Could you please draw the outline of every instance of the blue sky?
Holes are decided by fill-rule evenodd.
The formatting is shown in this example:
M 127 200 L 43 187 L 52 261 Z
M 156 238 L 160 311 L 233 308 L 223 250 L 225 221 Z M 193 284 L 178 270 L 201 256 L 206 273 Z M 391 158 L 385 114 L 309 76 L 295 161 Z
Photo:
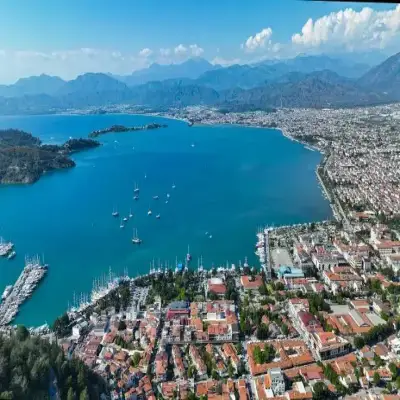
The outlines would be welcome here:
M 0 2 L 0 82 L 11 82 L 22 76 L 42 73 L 56 74 L 68 79 L 86 71 L 125 73 L 148 66 L 152 62 L 169 63 L 182 61 L 191 56 L 201 56 L 211 61 L 227 64 L 235 62 L 249 62 L 264 58 L 283 58 L 302 53 L 365 51 L 371 49 L 383 50 L 389 53 L 395 51 L 400 43 L 400 9 L 393 6 L 373 6 L 372 10 L 362 11 L 369 4 L 308 2 L 293 0 L 254 0 L 250 1 L 224 0 L 132 0 L 128 1 L 56 0 L 15 0 Z M 341 13 L 346 7 L 352 10 Z M 311 17 L 312 22 L 305 25 Z

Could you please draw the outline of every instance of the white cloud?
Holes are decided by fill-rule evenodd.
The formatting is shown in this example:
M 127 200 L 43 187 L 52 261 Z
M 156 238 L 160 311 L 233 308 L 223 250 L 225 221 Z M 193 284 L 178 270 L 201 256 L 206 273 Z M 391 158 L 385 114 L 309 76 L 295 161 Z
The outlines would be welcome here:
M 88 72 L 94 72 L 111 73 L 120 75 L 129 74 L 138 69 L 146 68 L 153 62 L 158 62 L 162 64 L 169 64 L 183 61 L 191 57 L 203 55 L 204 50 L 196 44 L 185 45 L 180 44 L 174 48 L 162 48 L 156 52 L 147 47 L 135 53 L 124 53 L 116 49 L 111 50 L 91 48 L 82 48 L 66 50 L 56 50 L 48 52 L 29 50 L 6 50 L 0 49 L 0 83 L 12 83 L 22 77 L 44 74 L 60 76 L 65 79 L 72 79 L 81 74 Z
M 295 47 L 308 49 L 317 48 L 324 50 L 334 49 L 351 51 L 355 50 L 359 51 L 362 50 L 381 49 L 390 47 L 399 40 L 400 26 L 400 4 L 396 8 L 389 10 L 381 11 L 377 11 L 367 7 L 358 12 L 350 8 L 336 12 L 333 12 L 314 21 L 310 18 L 302 28 L 301 33 L 297 33 L 292 36 L 292 43 Z
M 231 59 L 227 59 L 217 56 L 210 62 L 214 65 L 228 66 L 236 64 L 241 64 L 241 60 L 238 58 Z
M 171 53 L 171 49 L 167 48 L 160 48 L 159 53 L 160 51 L 160 55 L 164 57 L 168 57 Z
M 197 44 L 193 44 L 189 46 L 191 53 L 193 56 L 198 57 L 200 56 L 204 53 L 204 49 L 200 47 Z
M 203 54 L 204 53 L 204 49 L 200 47 L 196 44 L 191 44 L 188 46 L 182 45 L 184 44 L 179 44 L 179 45 L 175 47 L 173 51 L 174 51 L 175 55 L 180 56 L 192 56 L 197 57 Z
M 246 41 L 241 47 L 248 51 L 253 51 L 257 49 L 258 48 L 263 47 L 267 44 L 269 45 L 271 44 L 272 28 L 268 27 L 257 33 L 254 36 L 250 36 Z
M 148 66 L 149 62 L 146 57 L 140 57 L 135 55 L 125 54 L 115 50 L 109 50 L 86 48 L 79 48 L 81 49 L 61 50 L 46 52 L 27 50 L 0 50 L 2 62 L 0 64 L 0 83 L 11 83 L 22 77 L 43 74 L 56 75 L 66 79 L 72 79 L 81 74 L 88 72 L 101 72 L 105 73 L 110 72 L 117 74 L 128 74 L 137 69 L 143 68 Z
M 174 48 L 174 53 L 177 55 L 182 55 L 186 54 L 188 49 L 182 44 L 180 44 Z
M 153 53 L 153 51 L 151 49 L 147 48 L 143 48 L 143 49 L 139 51 L 139 56 L 144 57 L 148 57 L 152 55 Z

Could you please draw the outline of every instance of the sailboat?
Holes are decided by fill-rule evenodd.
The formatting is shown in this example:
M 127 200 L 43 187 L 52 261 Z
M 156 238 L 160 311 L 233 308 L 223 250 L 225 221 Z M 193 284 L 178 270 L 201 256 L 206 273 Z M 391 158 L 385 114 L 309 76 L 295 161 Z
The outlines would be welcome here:
M 134 217 L 133 216 L 131 209 L 130 208 L 129 217 L 130 218 Z
M 117 217 L 119 214 L 120 213 L 116 210 L 118 209 L 113 208 L 112 215 L 113 217 Z
M 186 257 L 186 261 L 189 262 L 192 260 L 192 257 L 190 253 L 189 244 L 188 247 L 188 251 Z
M 128 217 L 124 217 L 123 220 L 125 222 L 129 221 L 128 220 Z
M 152 216 L 152 212 L 149 205 L 149 209 L 147 214 L 150 216 L 151 214 Z
M 120 227 L 121 229 L 124 228 L 123 220 L 121 218 Z
M 175 189 L 176 187 L 176 185 L 174 183 L 172 186 L 172 189 Z
M 138 236 L 137 230 L 138 229 L 134 230 L 134 233 L 132 239 L 132 243 L 137 244 L 141 244 L 142 242 L 142 241 Z
M 134 193 L 139 193 L 140 190 L 137 184 L 135 183 Z
M 139 198 L 139 196 L 138 195 L 134 195 L 133 199 L 136 200 L 140 199 Z
M 160 219 L 161 216 L 159 215 L 161 214 L 157 214 L 156 217 L 158 219 Z

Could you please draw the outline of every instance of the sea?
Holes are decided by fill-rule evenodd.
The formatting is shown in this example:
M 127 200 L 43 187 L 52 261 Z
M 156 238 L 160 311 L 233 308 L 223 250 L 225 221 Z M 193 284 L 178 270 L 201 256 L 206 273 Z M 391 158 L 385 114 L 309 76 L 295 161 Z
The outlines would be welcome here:
M 188 126 L 185 122 L 144 115 L 105 114 L 101 115 L 53 115 L 0 117 L 0 128 L 18 128 L 38 136 L 45 143 L 60 144 L 71 138 L 87 137 L 90 132 L 117 124 L 133 126 L 156 122 L 169 124 L 163 129 L 107 134 L 99 137 L 101 147 L 74 154 L 75 168 L 47 173 L 33 185 L 9 185 L 0 187 L 0 236 L 14 243 L 17 254 L 14 260 L 0 259 L 0 293 L 9 284 L 13 284 L 23 269 L 25 256 L 40 255 L 49 266 L 47 275 L 28 301 L 22 306 L 15 322 L 31 326 L 51 323 L 71 305 L 75 294 L 90 293 L 94 279 L 109 273 L 122 274 L 127 270 L 130 276 L 147 273 L 152 263 L 175 267 L 176 262 L 184 262 L 188 249 L 192 257 L 191 267 L 196 268 L 201 256 L 205 267 L 244 263 L 246 256 L 249 263 L 259 268 L 260 264 L 254 253 L 257 229 L 262 226 L 294 224 L 332 218 L 330 206 L 318 185 L 315 170 L 321 159 L 320 154 L 284 137 L 279 130 L 231 126 Z M 131 239 L 135 229 L 143 242 L 140 246 L 132 244 Z M 134 216 L 120 229 L 121 217 L 128 217 L 130 211 Z M 135 184 L 140 188 L 139 200 L 133 200 Z M 113 217 L 112 210 L 118 210 L 120 217 Z

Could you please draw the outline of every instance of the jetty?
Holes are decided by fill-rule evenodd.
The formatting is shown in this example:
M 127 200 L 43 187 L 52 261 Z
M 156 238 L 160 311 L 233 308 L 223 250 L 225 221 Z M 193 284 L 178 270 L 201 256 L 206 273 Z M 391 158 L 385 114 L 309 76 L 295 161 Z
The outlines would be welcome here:
M 31 295 L 39 283 L 45 275 L 47 270 L 47 266 L 41 264 L 39 256 L 31 259 L 26 258 L 25 263 L 25 267 L 15 283 L 9 290 L 3 301 L 0 305 L 0 327 L 9 324 L 14 319 L 18 312 L 20 305 L 24 303 Z
M 13 251 L 14 245 L 12 242 L 4 242 L 3 238 L 0 237 L 0 256 L 5 257 L 7 256 Z

